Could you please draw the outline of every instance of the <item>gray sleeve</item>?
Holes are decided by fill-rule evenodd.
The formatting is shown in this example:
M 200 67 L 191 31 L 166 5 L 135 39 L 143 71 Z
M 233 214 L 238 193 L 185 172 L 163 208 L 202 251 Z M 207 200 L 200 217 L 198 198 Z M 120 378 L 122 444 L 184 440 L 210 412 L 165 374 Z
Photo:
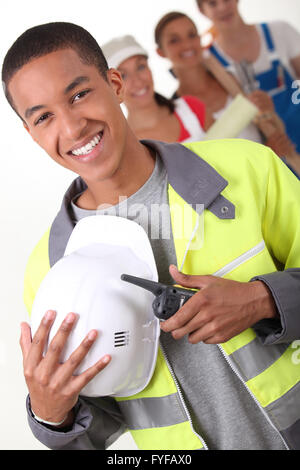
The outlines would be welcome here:
M 259 280 L 264 282 L 269 289 L 274 299 L 280 318 L 276 320 L 262 320 L 253 326 L 254 330 L 265 346 L 266 345 L 284 343 L 289 343 L 300 338 L 300 268 L 295 268 L 255 277 L 251 281 Z
M 104 450 L 108 447 L 126 430 L 118 404 L 114 399 L 108 397 L 102 398 L 90 398 L 80 397 L 75 407 L 75 421 L 71 429 L 66 432 L 61 431 L 57 431 L 38 422 L 33 418 L 30 406 L 30 400 L 27 396 L 26 407 L 27 405 L 28 420 L 30 428 L 36 438 L 47 447 L 54 450 Z

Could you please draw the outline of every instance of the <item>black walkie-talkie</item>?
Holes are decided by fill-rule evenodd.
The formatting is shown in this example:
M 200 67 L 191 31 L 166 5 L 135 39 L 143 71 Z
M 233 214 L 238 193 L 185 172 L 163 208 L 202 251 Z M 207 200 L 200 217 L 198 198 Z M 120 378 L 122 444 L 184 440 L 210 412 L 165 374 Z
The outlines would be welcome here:
M 154 300 L 152 305 L 155 316 L 161 320 L 166 320 L 176 313 L 197 291 L 181 288 L 174 286 L 170 286 L 157 282 L 133 276 L 125 274 L 121 275 L 122 280 L 143 288 L 153 293 L 156 297 Z

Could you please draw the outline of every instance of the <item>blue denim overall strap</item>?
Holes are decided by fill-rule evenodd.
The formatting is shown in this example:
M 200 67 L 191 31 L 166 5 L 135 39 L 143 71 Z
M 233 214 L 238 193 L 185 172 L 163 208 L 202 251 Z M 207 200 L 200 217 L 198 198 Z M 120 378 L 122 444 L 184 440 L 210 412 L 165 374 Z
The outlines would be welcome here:
M 210 52 L 214 55 L 225 68 L 228 68 L 230 65 L 231 64 L 227 61 L 223 55 L 221 55 L 214 45 L 211 45 L 209 48 Z
M 300 152 L 300 135 L 299 131 L 300 109 L 300 105 L 292 102 L 292 96 L 295 90 L 292 86 L 293 82 L 293 78 L 281 62 L 274 45 L 270 30 L 267 24 L 262 24 L 261 27 L 268 51 L 271 64 L 271 68 L 264 72 L 256 75 L 256 79 L 259 83 L 259 88 L 272 96 L 276 111 L 283 121 L 286 127 L 286 131 L 291 140 L 296 146 L 297 151 Z
M 276 50 L 269 26 L 265 23 L 260 25 L 262 31 L 262 35 L 265 41 L 271 66 L 269 69 L 254 76 L 258 84 L 258 88 L 266 92 L 272 97 L 276 111 L 283 121 L 285 125 L 287 134 L 296 146 L 296 150 L 300 153 L 300 134 L 299 130 L 300 114 L 300 104 L 293 104 L 292 97 L 296 89 L 292 87 L 293 79 L 288 70 L 284 67 Z M 233 62 L 224 57 L 221 51 L 213 45 L 210 45 L 210 51 L 229 72 L 234 66 Z

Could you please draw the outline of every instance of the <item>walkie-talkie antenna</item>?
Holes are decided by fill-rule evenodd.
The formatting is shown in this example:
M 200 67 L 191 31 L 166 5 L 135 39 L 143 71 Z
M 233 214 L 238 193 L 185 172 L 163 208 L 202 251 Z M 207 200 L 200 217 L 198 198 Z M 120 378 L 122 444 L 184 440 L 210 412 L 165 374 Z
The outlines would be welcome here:
M 162 287 L 160 287 L 159 283 L 150 280 L 137 277 L 125 274 L 121 275 L 121 280 L 128 282 L 135 285 L 143 288 L 151 292 L 156 296 L 159 296 L 163 291 Z

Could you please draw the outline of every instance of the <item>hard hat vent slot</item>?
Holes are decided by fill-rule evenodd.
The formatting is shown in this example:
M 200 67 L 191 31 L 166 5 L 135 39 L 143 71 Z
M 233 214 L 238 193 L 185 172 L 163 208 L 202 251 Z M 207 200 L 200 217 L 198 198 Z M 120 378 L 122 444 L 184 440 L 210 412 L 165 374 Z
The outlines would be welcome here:
M 114 347 L 121 347 L 129 345 L 129 337 L 130 339 L 129 331 L 124 331 L 122 332 L 115 332 L 114 337 Z

